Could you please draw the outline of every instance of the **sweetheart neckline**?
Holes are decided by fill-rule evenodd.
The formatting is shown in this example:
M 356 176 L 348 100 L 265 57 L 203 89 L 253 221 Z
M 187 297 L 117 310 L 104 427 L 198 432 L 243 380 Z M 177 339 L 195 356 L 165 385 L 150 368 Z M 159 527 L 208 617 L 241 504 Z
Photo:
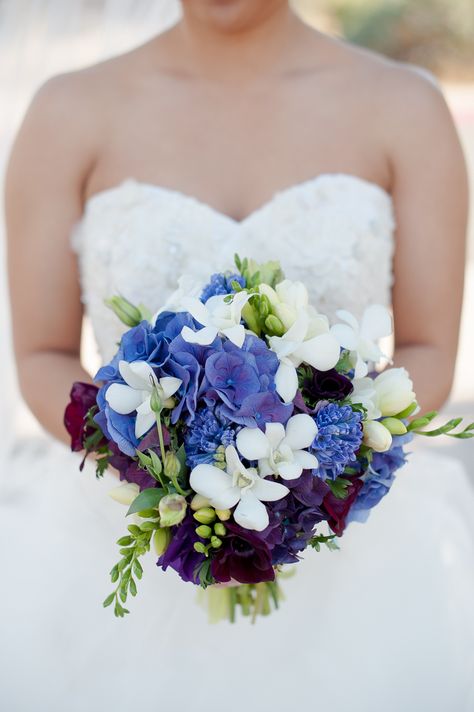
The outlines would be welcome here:
M 237 227 L 242 227 L 273 205 L 279 198 L 324 181 L 333 180 L 347 180 L 376 191 L 383 196 L 393 205 L 393 199 L 390 193 L 377 183 L 351 173 L 339 172 L 325 172 L 313 177 L 290 185 L 274 192 L 270 198 L 241 219 L 237 219 L 190 194 L 171 188 L 129 177 L 114 185 L 91 194 L 84 202 L 84 213 L 89 210 L 92 205 L 99 203 L 105 198 L 130 186 L 180 198 L 185 201 L 197 205 L 220 218 Z

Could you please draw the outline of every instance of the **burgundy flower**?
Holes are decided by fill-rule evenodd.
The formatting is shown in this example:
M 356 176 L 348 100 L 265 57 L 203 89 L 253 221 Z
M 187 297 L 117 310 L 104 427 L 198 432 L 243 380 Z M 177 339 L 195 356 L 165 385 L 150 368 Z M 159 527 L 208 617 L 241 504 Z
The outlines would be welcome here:
M 223 540 L 221 548 L 216 551 L 211 564 L 211 571 L 216 581 L 223 583 L 228 582 L 233 579 L 241 583 L 249 584 L 275 580 L 275 574 L 271 561 L 271 553 L 265 542 L 254 533 L 231 522 L 226 522 L 227 533 Z
M 67 431 L 71 437 L 71 450 L 76 451 L 80 451 L 84 449 L 84 442 L 96 429 L 88 427 L 86 423 L 86 417 L 88 412 L 96 403 L 96 397 L 99 389 L 95 385 L 81 382 L 75 382 L 72 387 L 70 394 L 70 401 L 66 408 L 64 416 L 64 424 Z
M 322 509 L 327 515 L 328 522 L 332 530 L 339 536 L 341 536 L 346 526 L 346 518 L 351 507 L 357 497 L 359 490 L 363 487 L 362 479 L 354 477 L 355 478 L 346 478 L 351 480 L 351 484 L 347 488 L 347 496 L 343 499 L 336 498 L 331 492 L 325 495 L 322 505 Z
M 339 373 L 334 369 L 323 372 L 309 366 L 308 375 L 303 379 L 302 390 L 303 396 L 312 402 L 315 403 L 321 400 L 344 400 L 354 390 L 351 381 L 345 376 Z

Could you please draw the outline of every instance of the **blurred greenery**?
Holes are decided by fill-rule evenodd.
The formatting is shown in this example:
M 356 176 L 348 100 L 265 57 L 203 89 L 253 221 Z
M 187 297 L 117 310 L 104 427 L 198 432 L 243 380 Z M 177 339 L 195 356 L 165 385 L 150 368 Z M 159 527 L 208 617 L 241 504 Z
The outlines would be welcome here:
M 423 66 L 444 78 L 464 80 L 474 78 L 474 0 L 291 0 L 295 9 L 309 22 L 346 38 L 350 41 L 378 51 L 396 59 L 414 63 Z

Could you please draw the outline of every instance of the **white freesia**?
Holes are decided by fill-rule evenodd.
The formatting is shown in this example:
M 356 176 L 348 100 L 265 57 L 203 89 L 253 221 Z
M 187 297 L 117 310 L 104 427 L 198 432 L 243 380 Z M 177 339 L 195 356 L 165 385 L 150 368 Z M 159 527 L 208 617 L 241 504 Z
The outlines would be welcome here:
M 127 362 L 122 359 L 119 363 L 119 371 L 126 384 L 112 383 L 105 393 L 105 399 L 113 410 L 120 414 L 126 415 L 136 410 L 137 414 L 135 424 L 135 436 L 138 438 L 145 434 L 154 424 L 156 417 L 151 408 L 151 395 L 155 388 L 165 408 L 168 400 L 178 390 L 182 382 L 179 378 L 171 377 L 165 377 L 158 379 L 150 365 L 144 361 Z
M 275 336 L 269 337 L 269 345 L 279 358 L 280 364 L 275 377 L 276 390 L 285 402 L 291 402 L 296 394 L 298 386 L 298 380 L 296 368 L 304 362 L 321 371 L 326 371 L 332 368 L 337 364 L 340 354 L 340 348 L 339 343 L 330 329 L 327 317 L 317 313 L 311 306 L 300 311 L 293 324 L 282 337 Z
M 236 522 L 244 528 L 258 531 L 262 531 L 270 524 L 267 510 L 262 501 L 276 501 L 284 497 L 289 491 L 287 487 L 279 483 L 268 481 L 259 475 L 255 468 L 245 468 L 238 455 L 236 448 L 231 445 L 225 449 L 226 465 L 225 470 L 206 464 L 199 464 L 192 471 L 190 477 L 190 485 L 195 492 L 209 499 L 212 506 L 219 510 L 225 510 L 237 505 L 233 515 Z
M 258 468 L 260 475 L 264 477 L 271 474 L 279 475 L 284 480 L 294 480 L 301 476 L 303 469 L 314 469 L 318 467 L 318 459 L 306 450 L 312 443 L 317 433 L 317 427 L 315 421 L 307 414 L 297 414 L 289 419 L 286 428 L 280 423 L 266 423 L 265 434 L 258 428 L 243 428 L 237 435 L 236 445 L 241 455 L 249 460 L 258 460 Z
M 199 299 L 183 299 L 184 310 L 189 312 L 193 317 L 204 328 L 194 331 L 187 326 L 183 327 L 181 334 L 185 342 L 206 345 L 211 344 L 218 334 L 222 334 L 240 348 L 243 344 L 245 337 L 245 327 L 240 323 L 242 310 L 250 296 L 245 290 L 232 295 L 216 295 L 208 299 L 204 305 Z
M 157 311 L 152 320 L 152 324 L 155 324 L 156 320 L 161 313 L 168 311 L 176 313 L 186 311 L 186 310 L 183 306 L 183 300 L 186 300 L 190 298 L 198 298 L 202 291 L 202 286 L 192 277 L 188 275 L 182 275 L 178 281 L 178 287 L 168 298 L 163 306 Z
M 363 423 L 363 428 L 364 436 L 363 440 L 366 445 L 377 452 L 384 452 L 390 449 L 392 442 L 392 436 L 388 429 L 380 422 L 372 420 L 368 420 Z
M 416 395 L 413 389 L 413 383 L 405 368 L 390 368 L 381 373 L 374 379 L 367 377 L 354 380 L 353 385 L 354 390 L 350 396 L 351 403 L 359 403 L 367 409 L 368 420 L 377 419 L 383 416 L 391 416 L 396 415 L 404 410 L 416 400 Z
M 390 313 L 383 305 L 371 305 L 365 310 L 360 323 L 350 312 L 343 310 L 336 312 L 337 317 L 346 323 L 333 326 L 331 330 L 334 336 L 338 339 L 340 346 L 350 351 L 355 360 L 355 378 L 365 377 L 368 372 L 368 363 L 377 363 L 384 355 L 377 342 L 382 337 L 389 336 L 392 332 L 392 319 Z
M 416 395 L 413 389 L 413 383 L 406 369 L 404 368 L 391 368 L 386 370 L 376 377 L 374 381 L 374 386 L 376 393 L 376 402 L 382 416 L 392 416 L 402 412 L 416 400 Z
M 129 507 L 139 494 L 140 493 L 140 489 L 138 485 L 134 483 L 126 483 L 112 489 L 108 493 L 110 497 L 119 503 Z
M 304 284 L 298 281 L 293 281 L 286 279 L 279 283 L 274 289 L 268 285 L 262 283 L 259 287 L 259 292 L 267 296 L 272 306 L 272 311 L 281 321 L 285 329 L 289 329 L 293 324 L 301 310 L 307 308 L 309 304 L 308 292 Z

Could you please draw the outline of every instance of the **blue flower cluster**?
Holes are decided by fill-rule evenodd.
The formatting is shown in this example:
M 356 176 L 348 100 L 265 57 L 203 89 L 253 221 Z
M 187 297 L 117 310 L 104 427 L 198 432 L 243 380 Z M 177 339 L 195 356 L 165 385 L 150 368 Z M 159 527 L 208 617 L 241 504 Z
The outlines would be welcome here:
M 195 417 L 189 427 L 185 436 L 185 446 L 188 464 L 192 468 L 199 464 L 210 464 L 214 462 L 217 450 L 220 446 L 226 447 L 231 444 L 235 444 L 235 431 L 227 419 L 221 416 L 218 407 L 214 411 L 207 407 L 204 407 L 196 412 Z
M 246 281 L 244 277 L 238 274 L 215 273 L 211 277 L 210 281 L 204 288 L 200 298 L 204 304 L 210 297 L 218 295 L 223 295 L 235 293 L 235 290 L 232 285 L 232 282 L 237 282 L 244 289 L 246 285 Z
M 363 435 L 362 428 L 362 414 L 353 410 L 349 405 L 340 406 L 334 403 L 330 403 L 320 408 L 315 415 L 315 420 L 318 427 L 318 432 L 313 442 L 311 450 L 317 457 L 319 462 L 318 475 L 324 479 L 334 479 L 340 475 L 348 465 L 356 460 L 356 452 L 360 447 Z
M 364 483 L 349 513 L 347 522 L 354 521 L 365 522 L 369 516 L 370 510 L 376 506 L 389 491 L 395 479 L 395 472 L 406 463 L 407 457 L 403 447 L 412 440 L 412 434 L 401 436 L 394 436 L 391 448 L 387 451 L 382 453 L 374 453 L 368 470 L 364 478 Z

